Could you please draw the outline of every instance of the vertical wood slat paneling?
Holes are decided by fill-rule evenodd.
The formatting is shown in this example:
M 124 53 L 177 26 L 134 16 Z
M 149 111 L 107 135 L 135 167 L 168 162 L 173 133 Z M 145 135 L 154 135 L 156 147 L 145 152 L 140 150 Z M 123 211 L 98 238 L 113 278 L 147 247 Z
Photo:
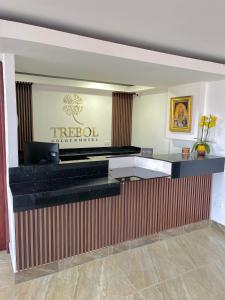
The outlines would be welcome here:
M 124 93 L 114 92 L 112 96 L 112 146 L 131 146 L 132 124 L 132 116 L 133 98 L 133 94 L 131 93 Z
M 44 264 L 70 256 L 79 254 L 125 241 L 158 232 L 196 222 L 209 218 L 210 206 L 211 176 L 200 176 L 177 179 L 162 178 L 125 183 L 121 184 L 121 194 L 116 196 L 57 206 L 32 210 L 28 212 L 23 212 L 15 213 L 16 232 L 17 266 L 18 270 L 21 270 Z
M 29 142 L 33 140 L 33 131 L 32 110 L 32 83 L 22 82 L 16 82 L 16 99 L 17 103 L 18 125 L 18 147 L 19 151 L 23 150 L 23 146 L 25 142 Z

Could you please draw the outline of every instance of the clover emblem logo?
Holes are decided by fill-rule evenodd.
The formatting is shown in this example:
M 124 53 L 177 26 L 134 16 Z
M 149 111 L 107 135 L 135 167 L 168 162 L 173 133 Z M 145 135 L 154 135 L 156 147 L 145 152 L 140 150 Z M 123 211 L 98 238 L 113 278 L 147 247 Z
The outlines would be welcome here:
M 82 102 L 82 98 L 77 95 L 73 94 L 75 95 L 67 94 L 63 99 L 64 104 L 66 104 L 63 107 L 64 112 L 69 116 L 72 116 L 75 122 L 76 122 L 81 125 L 83 125 L 82 123 L 78 121 L 77 116 L 82 112 L 83 108 Z

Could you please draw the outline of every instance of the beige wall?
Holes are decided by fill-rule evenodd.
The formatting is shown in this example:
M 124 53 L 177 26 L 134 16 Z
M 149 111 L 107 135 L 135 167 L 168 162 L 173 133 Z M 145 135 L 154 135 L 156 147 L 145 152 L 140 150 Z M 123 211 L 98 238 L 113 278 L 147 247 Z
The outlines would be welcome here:
M 168 153 L 168 147 L 169 143 L 166 137 L 166 124 L 167 104 L 168 96 L 167 92 L 162 94 L 142 95 L 134 97 L 133 110 L 132 138 L 132 145 L 143 147 L 153 147 L 156 154 Z
M 33 84 L 33 120 L 34 140 L 48 142 L 59 142 L 61 148 L 92 147 L 111 146 L 111 129 L 112 107 L 112 98 L 111 94 L 106 95 L 99 93 L 81 92 L 75 89 L 71 90 L 64 88 L 55 87 Z M 79 95 L 82 99 L 82 103 L 83 109 L 77 117 L 78 121 L 82 123 L 82 125 L 74 121 L 73 117 L 66 114 L 63 108 L 66 104 L 63 102 L 63 98 L 67 95 Z M 77 127 L 82 129 L 87 128 L 91 128 L 93 133 L 93 128 L 95 128 L 94 132 L 94 136 L 88 137 L 89 133 L 89 129 L 84 130 L 86 136 L 80 137 L 75 137 L 77 134 Z M 64 130 L 60 129 L 58 128 L 67 128 Z

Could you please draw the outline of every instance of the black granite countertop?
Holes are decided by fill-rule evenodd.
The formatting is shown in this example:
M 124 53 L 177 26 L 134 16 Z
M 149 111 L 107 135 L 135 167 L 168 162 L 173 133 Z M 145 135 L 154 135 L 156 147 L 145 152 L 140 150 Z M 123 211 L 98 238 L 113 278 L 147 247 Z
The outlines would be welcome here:
M 21 165 L 20 167 L 10 168 L 9 170 L 10 184 L 16 183 L 33 182 L 44 180 L 48 181 L 50 179 L 54 179 L 59 178 L 60 180 L 64 178 L 69 178 L 73 177 L 81 179 L 81 178 L 102 177 L 108 176 L 108 165 L 109 163 L 107 159 L 101 158 L 102 159 L 95 160 L 75 161 L 67 162 L 60 164 L 55 164 L 33 165 Z
M 88 200 L 112 196 L 120 194 L 120 183 L 109 176 L 104 177 L 87 179 L 67 178 L 44 180 L 21 185 L 21 183 L 11 184 L 11 190 L 13 195 L 14 203 L 14 212 L 38 208 L 58 205 L 66 203 L 78 202 Z
M 118 168 L 108 171 L 109 158 L 102 156 L 97 157 L 93 157 L 89 160 L 65 162 L 65 163 L 53 165 L 44 165 L 22 166 L 15 168 L 10 168 L 9 172 L 10 178 L 10 185 L 13 197 L 13 202 L 14 212 L 19 211 L 62 204 L 112 196 L 120 194 L 120 183 L 117 179 L 133 180 L 148 179 L 162 177 L 168 177 L 169 175 L 165 173 L 138 167 Z M 193 154 L 185 157 L 180 154 L 175 154 L 147 156 L 139 154 L 120 155 L 119 157 L 136 156 L 169 162 L 172 164 L 171 170 L 171 178 L 180 178 L 188 176 L 198 176 L 211 174 L 224 171 L 224 166 L 225 158 L 211 155 L 204 157 L 199 157 Z
M 194 161 L 204 161 L 211 160 L 220 159 L 224 160 L 224 157 L 217 156 L 213 155 L 199 156 L 195 153 L 191 153 L 190 155 L 183 155 L 179 153 L 174 153 L 176 154 L 171 154 L 153 155 L 152 157 L 153 159 L 165 161 L 173 163 L 176 162 Z
M 223 157 L 212 155 L 207 155 L 204 157 L 199 156 L 194 153 L 185 156 L 179 153 L 173 154 L 154 155 L 150 156 L 142 155 L 140 152 L 139 154 L 127 155 L 123 155 L 119 157 L 133 156 L 137 157 L 141 157 L 171 163 L 171 175 L 170 173 L 171 178 L 180 178 L 190 176 L 198 176 L 209 175 L 215 173 L 224 172 L 225 157 Z
M 10 168 L 9 172 L 10 176 L 10 186 L 13 197 L 13 207 L 15 212 L 43 207 L 52 206 L 67 203 L 76 202 L 117 195 L 120 194 L 120 183 L 112 178 L 108 174 L 108 160 L 103 160 L 99 161 L 95 161 L 66 164 L 44 165 L 23 166 L 16 168 Z
M 199 156 L 193 152 L 189 155 L 183 155 L 178 153 L 176 154 L 155 155 L 151 158 L 158 160 L 168 162 L 172 164 L 171 178 L 180 178 L 190 176 L 200 176 L 209 175 L 215 173 L 224 172 L 225 157 L 222 157 L 213 155 Z

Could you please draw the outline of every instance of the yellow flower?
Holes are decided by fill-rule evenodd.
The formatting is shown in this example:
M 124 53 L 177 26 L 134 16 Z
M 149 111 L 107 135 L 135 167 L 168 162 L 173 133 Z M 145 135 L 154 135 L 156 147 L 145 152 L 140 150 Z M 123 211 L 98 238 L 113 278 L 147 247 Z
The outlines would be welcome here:
M 210 121 L 208 127 L 211 128 L 216 126 L 216 122 Z
M 206 122 L 208 119 L 208 117 L 204 115 L 201 117 L 201 122 Z
M 209 128 L 215 127 L 216 126 L 217 118 L 215 115 L 210 115 L 210 117 L 209 126 L 208 124 Z
M 217 117 L 216 116 L 211 114 L 210 117 L 204 116 L 206 115 L 201 116 L 200 122 L 199 123 L 199 127 L 206 127 L 211 128 L 216 126 Z
M 199 127 L 204 127 L 206 125 L 209 118 L 207 116 L 203 115 L 203 117 L 202 115 L 199 123 Z

